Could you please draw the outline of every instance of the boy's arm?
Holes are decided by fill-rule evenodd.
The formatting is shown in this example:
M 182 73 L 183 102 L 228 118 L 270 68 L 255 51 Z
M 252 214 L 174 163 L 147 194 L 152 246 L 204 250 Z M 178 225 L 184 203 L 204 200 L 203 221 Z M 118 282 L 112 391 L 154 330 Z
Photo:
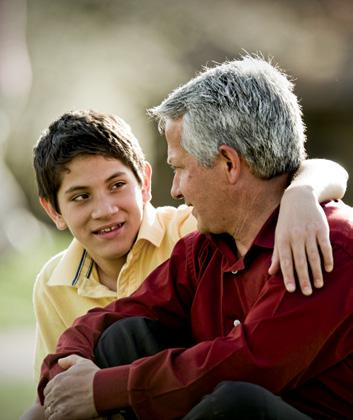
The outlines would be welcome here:
M 322 264 L 327 272 L 332 271 L 333 265 L 332 250 L 329 239 L 329 227 L 324 213 L 319 203 L 331 199 L 340 199 L 344 195 L 347 184 L 348 174 L 344 168 L 333 161 L 322 159 L 311 159 L 303 162 L 283 196 L 281 202 L 280 210 L 275 237 L 275 246 L 269 273 L 274 274 L 281 269 L 287 291 L 294 291 L 296 286 L 294 270 L 298 279 L 302 292 L 307 295 L 312 293 L 311 277 L 314 286 L 319 287 L 323 286 Z

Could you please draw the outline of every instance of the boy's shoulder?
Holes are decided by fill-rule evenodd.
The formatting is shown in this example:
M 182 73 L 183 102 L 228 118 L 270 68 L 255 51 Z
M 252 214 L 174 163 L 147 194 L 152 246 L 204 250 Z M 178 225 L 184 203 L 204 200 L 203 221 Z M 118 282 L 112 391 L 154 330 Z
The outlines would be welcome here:
M 66 251 L 66 249 L 61 251 L 49 258 L 44 264 L 41 269 L 38 276 L 42 276 L 49 277 L 60 262 L 64 258 Z
M 155 207 L 156 214 L 160 217 L 165 218 L 170 218 L 168 219 L 183 217 L 188 217 L 191 215 L 192 211 L 192 207 L 183 204 L 176 207 L 172 206 L 163 206 Z
M 163 229 L 167 232 L 174 232 L 177 237 L 181 237 L 197 229 L 197 224 L 196 220 L 192 214 L 192 207 L 183 204 L 177 207 L 169 206 L 162 206 L 155 209 L 156 218 Z
M 80 263 L 84 249 L 80 243 L 74 238 L 68 246 L 68 247 L 54 255 L 43 265 L 37 277 L 36 282 L 39 282 L 43 284 L 47 284 L 59 273 L 59 278 L 66 278 L 66 277 L 70 280 L 75 272 L 78 264 Z

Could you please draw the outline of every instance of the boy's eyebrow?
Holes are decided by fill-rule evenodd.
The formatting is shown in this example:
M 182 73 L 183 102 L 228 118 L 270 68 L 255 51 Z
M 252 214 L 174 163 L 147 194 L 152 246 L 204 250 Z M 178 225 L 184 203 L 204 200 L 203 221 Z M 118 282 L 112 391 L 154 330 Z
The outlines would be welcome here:
M 88 188 L 88 186 L 82 185 L 74 185 L 66 190 L 65 192 L 64 190 L 64 194 L 69 194 L 76 191 L 83 190 Z M 127 173 L 123 171 L 117 171 L 107 178 L 105 181 L 107 183 L 114 179 L 114 178 L 127 175 Z

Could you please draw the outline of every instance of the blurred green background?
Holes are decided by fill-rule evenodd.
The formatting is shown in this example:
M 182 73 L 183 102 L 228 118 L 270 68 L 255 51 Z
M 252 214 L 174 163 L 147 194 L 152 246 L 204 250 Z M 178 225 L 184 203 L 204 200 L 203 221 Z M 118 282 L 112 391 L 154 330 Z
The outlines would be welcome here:
M 311 157 L 324 157 L 336 160 L 353 173 L 353 2 L 349 0 L 264 0 L 260 1 L 248 0 L 59 0 L 0 0 L 0 297 L 1 301 L 0 336 L 3 355 L 0 362 L 0 411 L 2 419 L 16 419 L 35 396 L 31 375 L 34 329 L 31 301 L 31 291 L 36 274 L 44 262 L 54 253 L 66 246 L 70 237 L 55 233 L 38 205 L 31 164 L 32 148 L 40 133 L 54 119 L 66 111 L 77 108 L 90 108 L 118 114 L 130 123 L 154 168 L 153 183 L 153 204 L 172 204 L 169 194 L 171 174 L 164 162 L 165 148 L 153 122 L 149 121 L 145 113 L 146 108 L 158 104 L 169 91 L 190 78 L 204 65 L 238 57 L 243 52 L 261 52 L 293 76 L 303 106 L 308 138 L 307 149 Z M 350 184 L 345 198 L 348 203 L 353 204 L 353 191 Z

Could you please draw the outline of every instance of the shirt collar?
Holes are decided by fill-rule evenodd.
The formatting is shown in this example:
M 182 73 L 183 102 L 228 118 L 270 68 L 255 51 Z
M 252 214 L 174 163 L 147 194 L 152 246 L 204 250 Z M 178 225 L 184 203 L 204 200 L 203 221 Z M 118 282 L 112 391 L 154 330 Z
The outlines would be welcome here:
M 156 209 L 152 206 L 149 202 L 145 204 L 143 218 L 136 241 L 142 240 L 146 240 L 152 243 L 154 246 L 159 247 L 161 243 L 164 236 L 165 232 L 163 228 L 158 219 L 157 213 Z
M 74 238 L 66 250 L 61 253 L 61 257 L 58 263 L 54 269 L 48 281 L 48 285 L 57 286 L 65 285 L 72 286 L 76 285 L 81 277 L 87 278 L 91 277 L 94 266 L 94 262 L 87 252 L 78 241 Z
M 274 249 L 275 235 L 275 231 L 277 223 L 279 211 L 279 206 L 275 208 L 275 209 L 264 224 L 257 235 L 250 249 L 254 246 L 257 246 L 270 249 Z

